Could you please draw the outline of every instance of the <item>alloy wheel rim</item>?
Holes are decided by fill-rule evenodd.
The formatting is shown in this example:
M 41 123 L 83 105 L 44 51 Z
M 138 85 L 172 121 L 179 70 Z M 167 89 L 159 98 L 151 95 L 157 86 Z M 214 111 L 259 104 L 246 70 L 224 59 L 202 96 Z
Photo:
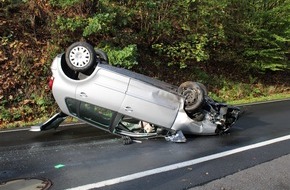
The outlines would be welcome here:
M 71 50 L 69 55 L 69 59 L 72 65 L 78 68 L 81 68 L 86 66 L 89 62 L 91 58 L 90 53 L 88 49 L 82 46 L 79 46 L 75 47 Z

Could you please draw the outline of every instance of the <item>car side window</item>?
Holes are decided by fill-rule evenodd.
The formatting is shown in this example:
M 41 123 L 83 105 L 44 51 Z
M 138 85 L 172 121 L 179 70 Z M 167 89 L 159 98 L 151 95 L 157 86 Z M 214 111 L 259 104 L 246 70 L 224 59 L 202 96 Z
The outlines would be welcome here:
M 80 111 L 79 116 L 80 118 L 93 123 L 100 125 L 104 127 L 109 127 L 113 116 L 113 111 L 100 107 L 84 102 L 81 102 L 80 105 Z
M 66 98 L 66 104 L 71 114 L 72 114 L 79 117 L 79 118 L 102 127 L 108 128 L 110 125 L 110 124 L 115 112 L 95 105 L 70 98 Z
M 71 98 L 67 98 L 65 99 L 66 103 L 66 104 L 71 114 L 75 115 L 76 117 L 77 115 L 77 107 L 79 103 L 80 102 L 76 100 Z

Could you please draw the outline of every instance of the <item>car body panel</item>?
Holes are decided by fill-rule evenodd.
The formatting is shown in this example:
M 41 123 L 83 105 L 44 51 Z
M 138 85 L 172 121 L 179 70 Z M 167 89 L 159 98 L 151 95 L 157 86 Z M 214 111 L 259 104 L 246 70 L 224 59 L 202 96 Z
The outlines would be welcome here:
M 81 81 L 78 85 L 76 91 L 76 99 L 84 101 L 104 107 L 115 111 L 119 110 L 124 99 L 128 87 L 129 79 L 128 77 L 115 73 L 110 72 L 104 69 L 99 68 L 92 78 L 90 82 L 85 81 Z
M 51 68 L 53 74 L 54 80 L 52 91 L 53 96 L 59 107 L 64 113 L 69 114 L 69 112 L 66 105 L 64 97 L 67 98 L 65 97 L 75 98 L 75 94 L 77 83 L 76 85 L 75 81 L 69 78 L 65 75 L 63 71 L 60 62 L 61 64 L 62 55 L 58 55 L 53 61 Z
M 217 127 L 216 124 L 211 122 L 207 120 L 199 121 L 195 121 L 191 119 L 183 109 L 180 109 L 173 125 L 172 129 L 175 130 L 180 130 L 185 134 L 190 134 L 209 135 L 213 135 L 217 133 L 215 132 Z M 207 113 L 205 117 L 209 117 Z
M 141 120 L 147 121 L 153 124 L 170 128 L 174 121 L 178 111 L 179 107 L 179 97 L 156 87 L 137 80 L 131 78 L 126 96 L 121 108 L 119 112 L 129 116 L 131 116 Z

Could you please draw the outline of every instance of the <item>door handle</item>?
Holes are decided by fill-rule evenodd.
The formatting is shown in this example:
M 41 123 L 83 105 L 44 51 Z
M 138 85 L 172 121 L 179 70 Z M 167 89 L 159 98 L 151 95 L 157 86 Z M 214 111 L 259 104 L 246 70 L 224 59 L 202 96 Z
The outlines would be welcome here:
M 133 112 L 133 110 L 130 106 L 126 106 L 125 109 L 126 112 Z
M 85 92 L 81 92 L 80 95 L 80 97 L 85 98 L 87 98 L 88 97 L 86 93 Z

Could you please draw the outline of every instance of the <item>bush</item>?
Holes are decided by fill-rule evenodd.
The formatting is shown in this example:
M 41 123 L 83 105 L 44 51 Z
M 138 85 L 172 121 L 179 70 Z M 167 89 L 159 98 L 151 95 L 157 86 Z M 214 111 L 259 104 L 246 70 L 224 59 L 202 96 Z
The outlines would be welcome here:
M 107 46 L 103 48 L 107 53 L 111 64 L 112 64 L 116 66 L 120 66 L 129 69 L 131 69 L 133 66 L 138 65 L 137 58 L 137 46 L 135 45 L 128 45 L 128 46 L 122 49 L 120 48 L 114 48 Z

